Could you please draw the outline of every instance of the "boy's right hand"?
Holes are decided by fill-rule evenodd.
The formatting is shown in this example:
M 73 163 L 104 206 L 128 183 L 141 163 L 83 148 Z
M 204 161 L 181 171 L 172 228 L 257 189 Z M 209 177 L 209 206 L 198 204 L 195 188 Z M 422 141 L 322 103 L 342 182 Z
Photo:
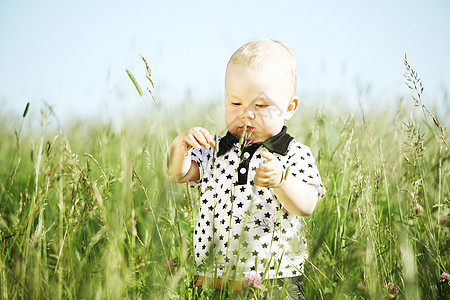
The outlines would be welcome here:
M 202 146 L 208 149 L 211 147 L 215 147 L 215 142 L 212 138 L 210 133 L 205 129 L 201 127 L 195 127 L 186 131 L 181 134 L 175 139 L 177 144 L 180 146 L 185 156 L 189 156 L 189 150 L 193 148 L 199 150 Z

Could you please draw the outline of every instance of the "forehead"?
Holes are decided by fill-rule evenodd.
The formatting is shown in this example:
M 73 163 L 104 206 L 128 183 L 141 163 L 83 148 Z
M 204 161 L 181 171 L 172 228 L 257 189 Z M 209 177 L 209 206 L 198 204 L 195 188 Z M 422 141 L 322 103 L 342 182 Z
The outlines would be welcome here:
M 277 99 L 283 94 L 288 94 L 288 98 L 292 97 L 295 92 L 293 88 L 293 83 L 288 73 L 284 68 L 274 64 L 266 66 L 262 68 L 255 68 L 240 64 L 235 64 L 233 63 L 228 65 L 225 80 L 225 95 L 229 94 L 240 98 L 253 99 L 259 98 L 272 100 Z
M 272 99 L 267 95 L 263 92 L 262 92 L 252 99 L 246 99 L 241 96 L 243 95 L 235 94 L 234 94 L 231 92 L 226 91 L 224 94 L 226 102 L 227 101 L 235 101 L 235 100 L 247 102 L 252 102 L 267 103 L 267 104 L 271 103 Z
M 263 67 L 251 67 L 246 65 L 240 64 L 236 64 L 232 63 L 227 66 L 225 81 L 225 85 L 230 84 L 234 84 L 238 83 L 245 84 L 269 84 L 270 82 L 283 81 L 289 81 L 290 76 L 286 69 L 277 64 L 273 64 L 267 65 Z
M 286 63 L 281 60 L 277 61 L 268 61 L 263 64 L 253 65 L 249 65 L 245 63 L 239 62 L 229 62 L 227 66 L 226 73 L 237 71 L 247 71 L 256 73 L 261 74 L 269 74 L 274 72 L 279 73 L 284 72 L 289 73 L 290 69 L 291 69 Z

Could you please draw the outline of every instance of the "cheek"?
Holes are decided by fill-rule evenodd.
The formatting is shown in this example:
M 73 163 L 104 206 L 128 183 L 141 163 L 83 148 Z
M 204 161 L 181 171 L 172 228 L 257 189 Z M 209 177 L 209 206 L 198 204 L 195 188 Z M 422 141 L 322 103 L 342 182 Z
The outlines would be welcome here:
M 236 119 L 237 114 L 234 111 L 230 110 L 226 110 L 225 113 L 225 120 L 227 125 L 232 124 Z
M 265 124 L 269 124 L 273 122 L 273 118 L 274 116 L 267 112 L 262 112 L 258 114 L 259 118 L 264 121 Z
M 284 124 L 284 120 L 283 116 L 267 113 L 262 113 L 260 116 L 261 124 L 263 124 L 267 131 L 278 131 L 279 127 L 280 127 Z

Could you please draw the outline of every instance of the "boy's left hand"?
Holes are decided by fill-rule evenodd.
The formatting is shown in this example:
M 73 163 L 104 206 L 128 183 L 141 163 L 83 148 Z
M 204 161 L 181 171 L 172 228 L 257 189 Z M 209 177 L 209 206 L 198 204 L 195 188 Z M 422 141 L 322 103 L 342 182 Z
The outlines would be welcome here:
M 281 163 L 276 157 L 276 156 L 269 152 L 265 151 L 260 153 L 262 157 L 266 159 L 266 162 L 261 162 L 256 170 L 255 176 L 253 180 L 255 184 L 261 187 L 272 188 L 281 186 L 283 173 L 283 168 Z

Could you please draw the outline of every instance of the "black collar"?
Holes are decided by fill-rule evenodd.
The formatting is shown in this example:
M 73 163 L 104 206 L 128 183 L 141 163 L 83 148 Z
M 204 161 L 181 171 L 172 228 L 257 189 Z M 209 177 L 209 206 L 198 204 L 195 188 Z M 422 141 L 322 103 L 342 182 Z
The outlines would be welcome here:
M 283 155 L 287 155 L 289 145 L 294 138 L 287 133 L 287 127 L 283 126 L 282 130 L 275 136 L 271 137 L 265 141 L 249 145 L 251 146 L 258 145 L 258 147 L 261 145 L 268 149 L 270 152 L 274 152 Z M 224 155 L 226 153 L 231 149 L 232 149 L 235 144 L 239 142 L 238 138 L 234 136 L 228 131 L 226 135 L 220 139 L 219 145 L 218 156 Z

